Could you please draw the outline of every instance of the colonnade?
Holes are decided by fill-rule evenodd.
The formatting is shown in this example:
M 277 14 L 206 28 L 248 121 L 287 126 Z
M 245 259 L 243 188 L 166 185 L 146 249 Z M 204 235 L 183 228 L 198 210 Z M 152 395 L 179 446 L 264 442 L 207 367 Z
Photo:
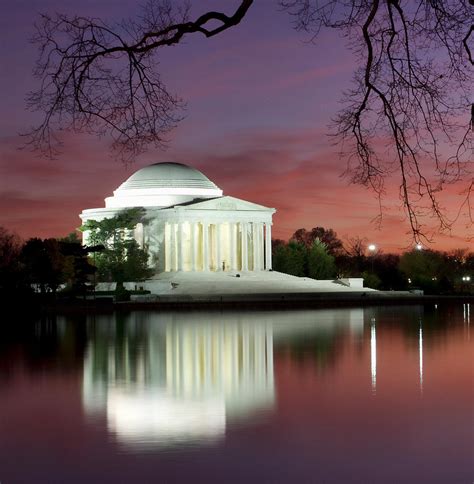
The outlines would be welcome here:
M 164 235 L 165 255 L 165 271 L 227 271 L 234 270 L 249 271 L 270 270 L 272 266 L 271 249 L 271 222 L 237 222 L 179 221 L 177 222 L 166 222 Z

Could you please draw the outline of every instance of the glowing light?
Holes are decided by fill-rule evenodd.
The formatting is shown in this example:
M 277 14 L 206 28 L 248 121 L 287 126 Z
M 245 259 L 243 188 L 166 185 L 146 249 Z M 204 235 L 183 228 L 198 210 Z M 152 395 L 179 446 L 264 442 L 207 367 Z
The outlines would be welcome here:
M 265 411 L 273 407 L 275 399 L 273 369 L 273 326 L 265 324 L 221 324 L 204 323 L 197 326 L 169 324 L 159 331 L 149 330 L 146 351 L 133 352 L 134 346 L 127 343 L 124 347 L 109 346 L 107 364 L 102 371 L 97 371 L 96 350 L 92 345 L 88 351 L 84 365 L 83 402 L 88 413 L 106 413 L 108 429 L 127 453 L 142 449 L 167 446 L 186 442 L 201 443 L 217 441 L 225 435 L 228 421 L 246 413 Z
M 372 244 L 371 243 L 368 247 L 368 250 L 372 252 L 374 252 L 376 249 L 376 245 Z
M 415 247 L 416 249 L 417 250 L 422 250 L 423 248 L 422 244 L 418 243 L 418 245 L 417 243 Z

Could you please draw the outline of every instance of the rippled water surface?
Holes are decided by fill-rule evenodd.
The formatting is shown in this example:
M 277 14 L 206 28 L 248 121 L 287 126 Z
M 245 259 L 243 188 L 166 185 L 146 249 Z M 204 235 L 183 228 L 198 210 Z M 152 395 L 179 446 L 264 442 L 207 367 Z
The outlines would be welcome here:
M 7 484 L 17 482 L 164 482 L 225 483 L 229 482 L 414 483 L 473 483 L 474 477 L 474 342 L 472 306 L 461 304 L 453 306 L 356 308 L 333 310 L 235 312 L 144 312 L 88 316 L 62 316 L 37 322 L 4 321 L 0 348 L 0 483 Z

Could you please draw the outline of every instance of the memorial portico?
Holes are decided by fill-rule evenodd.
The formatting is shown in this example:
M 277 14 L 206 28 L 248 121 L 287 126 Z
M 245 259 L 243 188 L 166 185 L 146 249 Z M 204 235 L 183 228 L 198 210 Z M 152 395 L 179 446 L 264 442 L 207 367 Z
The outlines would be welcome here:
M 271 269 L 271 232 L 273 209 L 222 194 L 222 190 L 200 172 L 188 166 L 175 163 L 158 163 L 139 170 L 127 180 L 114 192 L 114 196 L 107 198 L 105 208 L 83 210 L 81 217 L 84 222 L 91 219 L 97 220 L 112 217 L 124 209 L 134 207 L 144 207 L 146 211 L 145 222 L 136 227 L 133 236 L 149 253 L 150 263 L 158 272 L 189 271 L 259 271 Z M 87 232 L 83 242 L 87 244 Z
M 265 221 L 249 220 L 248 213 L 235 211 L 216 215 L 195 207 L 187 207 L 183 210 L 176 209 L 165 214 L 163 243 L 165 256 L 164 271 L 176 271 L 267 270 L 271 269 L 271 221 Z

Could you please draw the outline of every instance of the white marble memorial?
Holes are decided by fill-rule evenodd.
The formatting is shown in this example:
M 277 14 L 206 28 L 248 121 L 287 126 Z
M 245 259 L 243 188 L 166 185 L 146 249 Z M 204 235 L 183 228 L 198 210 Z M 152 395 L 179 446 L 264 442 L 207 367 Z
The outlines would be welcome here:
M 138 170 L 115 190 L 112 197 L 105 198 L 105 208 L 85 209 L 80 216 L 83 222 L 113 217 L 123 209 L 142 206 L 146 211 L 146 222 L 137 226 L 132 236 L 148 251 L 150 264 L 157 272 L 262 271 L 272 269 L 271 246 L 271 233 L 272 219 L 275 209 L 228 196 L 201 172 L 187 165 L 169 162 L 153 164 Z M 83 244 L 87 244 L 88 232 L 83 235 Z

